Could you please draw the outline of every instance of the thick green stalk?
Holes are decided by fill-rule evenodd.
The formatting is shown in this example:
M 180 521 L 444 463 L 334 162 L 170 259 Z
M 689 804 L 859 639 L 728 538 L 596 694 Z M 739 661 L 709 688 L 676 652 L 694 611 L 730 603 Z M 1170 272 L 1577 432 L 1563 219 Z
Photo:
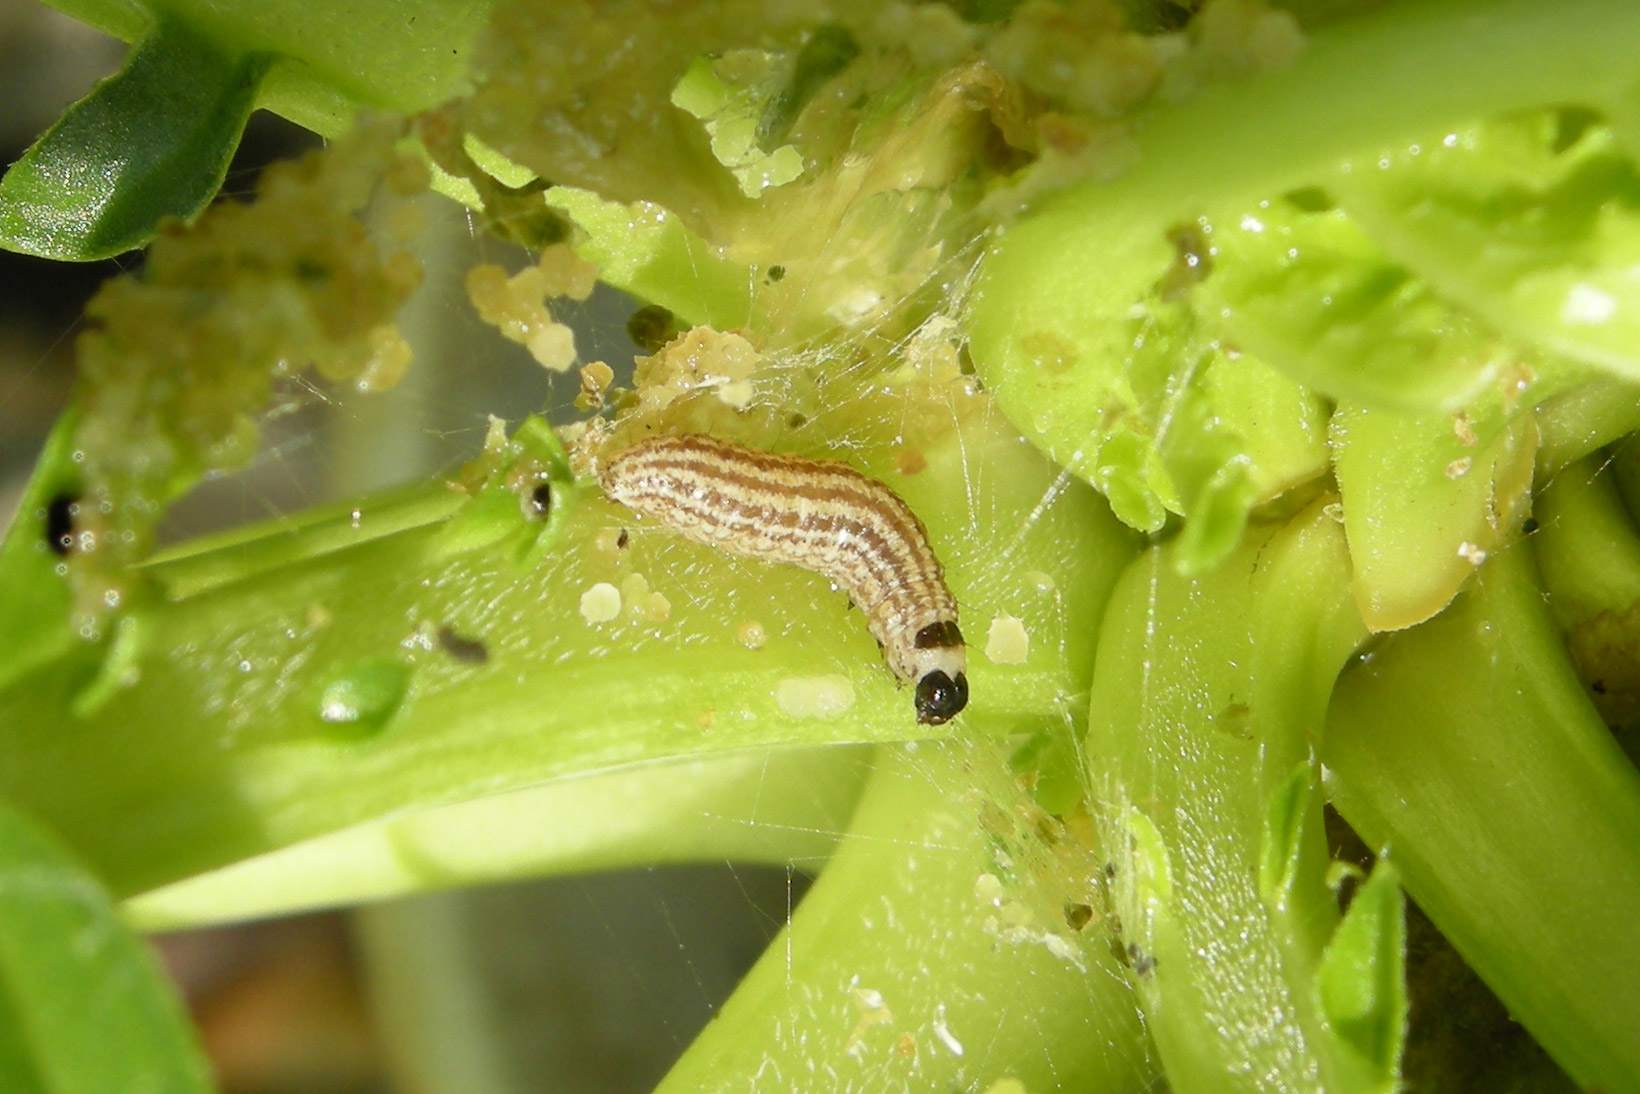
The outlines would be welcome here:
M 1103 838 L 1113 863 L 1112 891 L 1129 962 L 1173 1089 L 1180 1091 L 1276 1090 L 1386 1090 L 1393 1087 L 1397 1038 L 1366 1047 L 1338 1035 L 1315 982 L 1339 917 L 1334 896 L 1322 880 L 1328 864 L 1314 751 L 1333 678 L 1366 633 L 1352 600 L 1343 531 L 1319 501 L 1284 526 L 1257 528 L 1218 571 L 1198 579 L 1180 577 L 1166 548 L 1151 551 L 1128 568 L 1104 619 L 1087 743 Z
M 1137 1012 L 1098 918 L 1085 915 L 1098 888 L 1101 858 L 1022 794 L 995 743 L 948 741 L 886 747 L 848 836 L 785 930 L 660 1087 L 659 1094 L 736 1089 L 759 1091 L 1001 1090 L 1135 1092 L 1150 1089 L 1156 1078 Z
M 1343 675 L 1329 711 L 1323 755 L 1335 804 L 1371 845 L 1389 848 L 1412 896 L 1509 1008 L 1572 1077 L 1589 1089 L 1630 1090 L 1640 1085 L 1640 964 L 1631 909 L 1640 903 L 1640 779 L 1582 690 L 1546 608 L 1528 547 L 1518 545 L 1487 562 L 1472 588 L 1433 621 L 1385 640 Z
M 284 914 L 318 907 L 355 904 L 416 892 L 524 877 L 692 862 L 741 862 L 816 867 L 829 856 L 846 827 L 870 768 L 871 748 L 825 747 L 738 751 L 673 762 L 656 762 L 398 815 L 310 840 L 126 900 L 126 917 L 143 930 L 159 930 Z
M 78 848 L 122 897 L 388 815 L 630 764 L 772 746 L 895 740 L 925 734 L 856 615 L 819 575 L 731 558 L 651 529 L 567 479 L 552 480 L 552 516 L 545 524 L 527 515 L 504 469 L 454 517 L 418 524 L 439 510 L 407 501 L 226 545 L 153 570 L 155 593 L 126 613 L 110 645 L 79 645 L 0 691 L 0 791 L 35 810 Z M 1001 734 L 1082 702 L 1093 641 L 1087 630 L 1130 546 L 1092 491 L 1071 487 L 994 416 L 980 416 L 926 449 L 927 471 L 894 482 L 929 525 L 976 637 L 998 613 L 1022 618 L 1033 642 L 1025 665 L 996 665 L 975 649 L 971 712 Z M 582 614 L 582 596 L 602 582 L 626 590 L 616 619 L 595 623 Z M 552 462 L 539 431 L 527 430 L 541 451 L 518 458 Z M 397 531 L 370 539 L 376 512 Z M 356 522 L 359 542 L 336 547 Z M 745 640 L 754 623 L 766 639 Z

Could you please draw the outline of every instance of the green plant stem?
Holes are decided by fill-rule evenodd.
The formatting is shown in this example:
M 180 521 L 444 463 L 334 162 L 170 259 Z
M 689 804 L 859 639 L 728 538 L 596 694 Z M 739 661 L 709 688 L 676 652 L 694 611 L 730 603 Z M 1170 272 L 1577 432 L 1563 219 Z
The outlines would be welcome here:
M 1530 538 L 1551 609 L 1563 632 L 1569 632 L 1607 611 L 1622 616 L 1640 601 L 1640 538 L 1603 458 L 1590 458 L 1568 466 L 1553 478 L 1534 501 L 1534 513 L 1540 527 Z
M 814 573 L 741 561 L 635 524 L 631 515 L 564 481 L 554 491 L 550 522 L 531 520 L 505 484 L 488 486 L 453 517 L 417 525 L 439 511 L 410 499 L 244 540 L 153 568 L 155 593 L 129 610 L 111 644 L 76 646 L 0 691 L 0 791 L 37 811 L 91 862 L 121 897 L 386 816 L 643 762 L 759 748 L 895 740 L 961 729 L 920 727 L 855 612 Z M 1000 733 L 1031 728 L 1083 703 L 1093 643 L 1082 622 L 1096 617 L 1131 543 L 1091 490 L 1071 486 L 994 416 L 980 417 L 926 450 L 928 471 L 896 485 L 932 528 L 972 630 L 983 636 L 989 618 L 1004 612 L 1024 619 L 1034 642 L 1025 665 L 997 665 L 974 651 L 971 712 Z M 596 584 L 626 585 L 637 577 L 668 600 L 664 619 L 644 615 L 639 602 L 606 624 L 583 618 L 580 598 Z M 739 636 L 744 622 L 762 626 L 768 640 L 752 649 Z M 838 699 L 829 709 L 807 697 L 816 687 Z M 375 537 L 376 517 L 399 530 Z
M 1211 576 L 1189 579 L 1179 576 L 1166 549 L 1152 550 L 1128 568 L 1105 617 L 1094 683 L 1088 742 L 1092 789 L 1114 873 L 1111 888 L 1134 977 L 1173 1090 L 1184 1092 L 1268 1089 L 1389 1089 L 1395 1058 L 1361 1069 L 1320 1008 L 1314 978 L 1339 917 L 1333 895 L 1322 881 L 1329 859 L 1322 832 L 1320 791 L 1313 751 L 1333 679 L 1366 633 L 1349 594 L 1349 566 L 1342 530 L 1318 501 L 1285 526 L 1258 528 Z
M 1329 712 L 1322 757 L 1331 774 L 1328 786 L 1340 811 L 1371 845 L 1389 848 L 1412 896 L 1477 972 L 1572 1077 L 1589 1089 L 1628 1090 L 1640 1084 L 1640 968 L 1630 910 L 1640 901 L 1640 779 L 1583 693 L 1543 602 L 1528 548 L 1518 545 L 1489 560 L 1473 586 L 1436 619 L 1386 640 L 1342 675 Z
M 1155 1074 L 1132 998 L 1096 920 L 1076 933 L 1065 921 L 1065 899 L 1097 885 L 1098 856 L 1089 848 L 1053 846 L 1030 829 L 1032 810 L 993 743 L 948 741 L 886 747 L 848 835 L 786 929 L 659 1088 L 659 1094 L 700 1091 L 826 1089 L 839 1091 L 985 1089 L 1006 1076 L 1033 1090 L 1149 1090 Z
M 829 856 L 848 823 L 870 765 L 871 748 L 827 747 L 740 751 L 674 762 L 651 763 L 394 816 L 304 842 L 132 898 L 124 906 L 127 919 L 142 930 L 165 930 L 284 914 L 332 905 L 350 905 L 417 892 L 517 878 L 675 863 L 728 861 L 816 867 Z

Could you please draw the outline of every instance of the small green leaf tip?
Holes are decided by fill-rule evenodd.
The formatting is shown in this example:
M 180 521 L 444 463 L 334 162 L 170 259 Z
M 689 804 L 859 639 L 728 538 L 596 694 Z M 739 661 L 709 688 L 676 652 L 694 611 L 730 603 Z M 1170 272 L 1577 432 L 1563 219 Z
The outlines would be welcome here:
M 1383 1084 L 1379 1089 L 1394 1089 L 1406 1032 L 1408 1005 L 1404 977 L 1405 951 L 1405 916 L 1398 875 L 1386 859 L 1380 859 L 1365 883 L 1357 890 L 1345 917 L 1325 951 L 1316 982 L 1323 1011 L 1345 1047 Z
M 192 29 L 173 20 L 162 20 L 131 54 L 124 68 L 72 106 L 0 179 L 0 247 L 56 260 L 92 262 L 145 245 L 165 217 L 192 217 L 217 193 L 255 100 L 269 58 L 258 54 L 228 55 Z

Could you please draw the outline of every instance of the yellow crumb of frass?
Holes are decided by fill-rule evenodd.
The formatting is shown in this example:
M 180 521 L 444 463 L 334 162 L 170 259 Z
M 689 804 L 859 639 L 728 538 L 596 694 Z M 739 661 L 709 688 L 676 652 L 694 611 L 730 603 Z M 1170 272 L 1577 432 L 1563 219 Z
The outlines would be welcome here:
M 1003 614 L 999 614 L 991 620 L 984 652 L 988 659 L 997 664 L 1023 664 L 1027 661 L 1029 652 L 1029 636 L 1021 619 Z
M 620 614 L 622 603 L 621 593 L 614 585 L 606 582 L 599 582 L 584 592 L 580 599 L 580 614 L 589 623 L 599 623 L 611 621 Z

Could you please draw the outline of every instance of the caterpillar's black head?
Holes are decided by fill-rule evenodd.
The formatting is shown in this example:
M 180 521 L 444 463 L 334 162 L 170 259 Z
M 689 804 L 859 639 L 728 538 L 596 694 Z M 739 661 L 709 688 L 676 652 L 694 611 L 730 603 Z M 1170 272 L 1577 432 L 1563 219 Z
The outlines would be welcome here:
M 969 692 L 967 679 L 963 672 L 957 672 L 954 679 L 940 669 L 925 674 L 918 682 L 915 691 L 915 703 L 918 723 L 936 725 L 946 722 L 966 706 Z

